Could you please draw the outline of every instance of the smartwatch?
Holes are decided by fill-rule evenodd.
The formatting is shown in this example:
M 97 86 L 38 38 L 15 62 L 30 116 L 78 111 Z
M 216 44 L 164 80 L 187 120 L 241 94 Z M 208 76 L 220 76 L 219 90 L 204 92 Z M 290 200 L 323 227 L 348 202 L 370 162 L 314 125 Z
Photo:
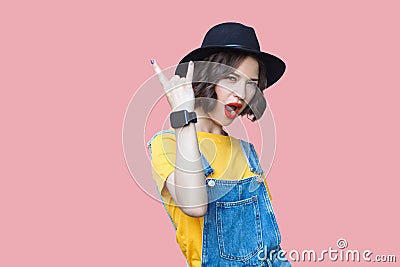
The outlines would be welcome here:
M 176 111 L 171 113 L 170 116 L 170 123 L 172 128 L 177 129 L 175 128 L 180 128 L 185 126 L 192 122 L 195 123 L 197 122 L 197 117 L 195 112 L 190 112 L 186 110 L 179 110 L 181 111 Z

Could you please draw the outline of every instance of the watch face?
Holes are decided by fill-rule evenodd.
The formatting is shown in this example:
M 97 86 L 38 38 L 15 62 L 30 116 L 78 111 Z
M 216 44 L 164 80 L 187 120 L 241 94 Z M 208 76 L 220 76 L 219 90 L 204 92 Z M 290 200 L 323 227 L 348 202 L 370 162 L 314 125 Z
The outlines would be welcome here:
M 170 119 L 171 127 L 173 128 L 177 128 L 185 126 L 188 122 L 187 123 L 186 112 L 182 110 L 183 111 L 172 112 L 170 115 Z

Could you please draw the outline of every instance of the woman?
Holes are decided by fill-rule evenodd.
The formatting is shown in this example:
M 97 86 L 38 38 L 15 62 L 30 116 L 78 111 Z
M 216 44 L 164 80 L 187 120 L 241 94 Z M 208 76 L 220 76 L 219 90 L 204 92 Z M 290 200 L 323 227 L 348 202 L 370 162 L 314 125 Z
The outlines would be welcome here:
M 211 28 L 207 33 L 200 48 L 193 51 L 182 59 L 176 71 L 176 75 L 170 79 L 166 78 L 154 60 L 151 62 L 166 93 L 172 112 L 170 116 L 171 128 L 157 133 L 148 141 L 153 169 L 153 175 L 163 202 L 176 230 L 177 241 L 190 266 L 291 266 L 279 252 L 281 238 L 272 208 L 263 172 L 253 145 L 245 141 L 229 136 L 223 127 L 229 125 L 237 116 L 247 115 L 253 122 L 261 117 L 266 107 L 266 101 L 261 91 L 276 82 L 284 74 L 285 64 L 279 58 L 261 51 L 253 28 L 237 23 L 222 23 Z

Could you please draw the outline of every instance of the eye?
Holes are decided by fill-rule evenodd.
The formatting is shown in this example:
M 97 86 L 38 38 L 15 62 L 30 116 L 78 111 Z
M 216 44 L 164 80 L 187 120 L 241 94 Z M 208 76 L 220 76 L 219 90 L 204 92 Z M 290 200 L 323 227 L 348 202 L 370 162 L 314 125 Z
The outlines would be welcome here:
M 253 88 L 257 88 L 258 84 L 254 81 L 248 81 L 247 84 L 248 86 Z
M 237 78 L 235 76 L 231 75 L 230 75 L 226 77 L 227 80 L 232 82 L 236 82 L 237 80 Z

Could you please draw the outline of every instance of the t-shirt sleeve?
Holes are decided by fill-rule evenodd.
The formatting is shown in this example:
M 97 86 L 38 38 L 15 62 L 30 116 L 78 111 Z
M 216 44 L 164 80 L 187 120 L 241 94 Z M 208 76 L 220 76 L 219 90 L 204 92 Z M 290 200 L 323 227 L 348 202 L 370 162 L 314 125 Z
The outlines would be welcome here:
M 156 136 L 151 142 L 149 146 L 150 151 L 151 155 L 152 173 L 153 178 L 155 181 L 157 186 L 158 192 L 162 195 L 166 192 L 162 189 L 164 189 L 166 180 L 171 173 L 175 170 L 176 148 L 176 144 L 175 135 L 170 133 L 164 133 Z
M 266 180 L 265 177 L 265 173 L 263 173 L 262 176 L 263 177 L 265 186 L 269 196 L 270 200 L 272 200 L 272 196 Z

